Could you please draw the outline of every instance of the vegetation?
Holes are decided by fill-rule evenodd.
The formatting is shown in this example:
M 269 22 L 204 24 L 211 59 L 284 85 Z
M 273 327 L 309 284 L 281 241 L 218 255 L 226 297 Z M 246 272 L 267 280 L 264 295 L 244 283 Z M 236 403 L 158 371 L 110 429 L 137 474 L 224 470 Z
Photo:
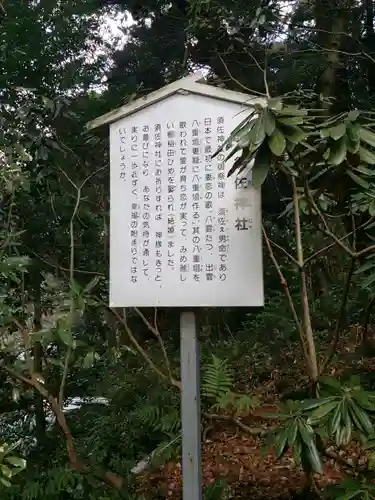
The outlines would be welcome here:
M 228 157 L 238 155 L 230 176 L 251 164 L 253 185 L 262 190 L 266 304 L 265 309 L 202 309 L 200 318 L 202 351 L 202 432 L 204 447 L 205 498 L 300 498 L 375 499 L 375 390 L 374 385 L 375 183 L 375 82 L 374 1 L 274 1 L 180 0 L 176 1 L 68 0 L 61 2 L 19 0 L 1 5 L 1 91 L 0 250 L 0 497 L 5 500 L 181 498 L 178 311 L 170 310 L 121 310 L 108 308 L 108 132 L 87 133 L 84 126 L 89 120 L 126 101 L 160 87 L 199 66 L 209 69 L 209 82 L 263 98 L 222 146 Z M 123 29 L 128 38 L 124 47 L 102 37 L 104 19 L 132 15 L 133 24 Z

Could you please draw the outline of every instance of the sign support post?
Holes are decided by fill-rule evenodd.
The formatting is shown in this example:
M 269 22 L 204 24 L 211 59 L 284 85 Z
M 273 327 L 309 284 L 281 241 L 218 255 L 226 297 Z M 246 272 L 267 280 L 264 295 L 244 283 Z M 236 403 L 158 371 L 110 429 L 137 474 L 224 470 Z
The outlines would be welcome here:
M 199 350 L 195 308 L 230 307 L 258 307 L 264 305 L 260 192 L 252 187 L 251 164 L 240 174 L 228 180 L 226 174 L 238 157 L 240 151 L 228 159 L 222 150 L 226 138 L 244 120 L 243 111 L 249 116 L 256 108 L 268 105 L 264 99 L 206 84 L 200 72 L 169 84 L 145 97 L 137 99 L 90 122 L 86 128 L 91 129 L 110 124 L 110 307 L 162 307 L 183 309 L 180 317 L 182 394 L 181 398 L 183 491 L 183 500 L 202 500 Z
M 196 324 L 196 316 L 194 311 L 183 311 L 180 316 L 181 354 L 181 371 L 182 393 L 181 397 L 182 441 L 182 463 L 183 485 L 183 500 L 202 500 L 202 481 L 201 458 L 201 434 L 200 411 L 200 364 L 199 343 Z

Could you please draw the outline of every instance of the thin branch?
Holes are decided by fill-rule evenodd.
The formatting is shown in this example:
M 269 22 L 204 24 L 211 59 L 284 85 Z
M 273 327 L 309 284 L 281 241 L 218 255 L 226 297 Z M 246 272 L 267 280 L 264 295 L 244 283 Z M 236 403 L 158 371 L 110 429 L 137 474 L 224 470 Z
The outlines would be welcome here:
M 270 241 L 268 237 L 265 229 L 262 224 L 262 231 L 263 235 L 270 257 L 279 276 L 281 284 L 283 288 L 287 298 L 290 309 L 291 309 L 292 315 L 299 333 L 300 340 L 302 349 L 306 362 L 309 363 L 309 359 L 308 354 L 305 343 L 304 332 L 297 313 L 295 305 L 285 278 L 283 274 L 280 266 L 276 259 L 276 258 L 272 249 Z
M 80 185 L 76 184 L 60 166 L 60 170 L 69 182 L 76 190 L 76 200 L 70 220 L 69 228 L 70 238 L 70 254 L 69 277 L 71 293 L 73 289 L 74 279 L 75 249 L 75 242 L 74 223 L 78 213 L 81 201 L 82 193 L 82 189 L 89 180 L 106 167 L 102 167 L 93 172 L 84 179 Z M 59 389 L 58 403 L 62 409 L 64 398 L 64 394 L 69 370 L 69 366 L 73 350 L 71 346 L 68 345 L 65 356 L 63 372 Z M 75 301 L 72 294 L 70 303 L 69 328 L 72 329 L 73 323 L 73 318 L 75 310 Z
M 247 92 L 251 94 L 254 94 L 263 97 L 267 97 L 267 95 L 263 93 L 253 90 L 249 88 L 244 85 L 232 75 L 227 65 L 221 55 L 217 51 L 217 54 L 225 69 L 230 79 L 240 87 Z M 261 67 L 259 68 L 263 71 Z
M 294 177 L 292 177 L 293 195 L 294 218 L 295 228 L 295 234 L 297 250 L 297 258 L 300 268 L 300 290 L 303 315 L 303 328 L 308 348 L 309 360 L 309 364 L 311 372 L 311 377 L 313 381 L 316 381 L 318 377 L 318 372 L 316 351 L 311 322 L 311 317 L 308 294 L 306 272 L 305 273 L 302 240 L 299 201 L 297 190 L 296 181 Z
M 36 380 L 30 379 L 18 373 L 11 368 L 1 364 L 0 367 L 12 377 L 22 382 L 38 391 L 48 402 L 65 437 L 69 461 L 73 471 L 84 474 L 91 474 L 109 485 L 113 488 L 120 490 L 123 486 L 124 481 L 120 476 L 110 471 L 103 470 L 100 468 L 92 468 L 81 461 L 77 456 L 72 435 L 69 429 L 63 410 L 57 400 Z
M 312 260 L 313 260 L 320 255 L 333 248 L 336 244 L 336 242 L 333 242 L 328 245 L 317 251 L 313 254 L 306 258 L 304 262 L 305 266 Z M 354 237 L 354 233 L 361 229 L 364 229 L 373 222 L 374 222 L 375 217 L 371 217 L 370 219 L 348 233 L 344 236 L 339 238 L 340 241 L 342 241 L 353 235 Z M 358 253 L 356 251 L 355 256 L 358 257 Z M 355 238 L 353 241 L 355 245 Z
M 316 212 L 324 226 L 320 228 L 324 233 L 332 239 L 346 252 L 352 257 L 356 254 L 352 250 L 343 243 L 341 239 L 336 236 L 330 229 L 326 220 L 318 206 L 315 201 L 312 195 L 309 187 L 305 179 L 304 185 L 304 189 L 307 200 L 311 206 Z
M 264 437 L 268 432 L 268 430 L 263 428 L 257 427 L 253 428 L 248 426 L 242 422 L 239 418 L 229 415 L 214 414 L 203 412 L 202 414 L 205 419 L 209 420 L 228 421 L 233 423 L 247 433 L 253 436 L 257 436 Z
M 284 248 L 280 245 L 279 245 L 275 242 L 269 238 L 268 238 L 271 244 L 276 248 L 283 252 L 295 265 L 299 267 L 299 264 L 297 260 Z
M 128 324 L 127 319 L 126 308 L 123 309 L 123 316 L 120 315 L 117 310 L 113 308 L 108 308 L 116 317 L 120 321 L 124 327 L 130 340 L 136 349 L 146 362 L 149 366 L 162 380 L 166 381 L 171 382 L 168 376 L 161 371 L 147 354 L 137 341 L 132 332 Z M 181 385 L 179 381 L 175 381 L 173 385 L 181 390 Z
M 355 269 L 357 259 L 353 256 L 351 263 L 350 269 L 347 275 L 343 292 L 340 308 L 336 322 L 334 331 L 333 336 L 333 341 L 328 353 L 325 361 L 324 361 L 320 370 L 320 375 L 324 372 L 334 356 L 336 351 L 344 321 L 347 303 L 351 284 Z
M 154 313 L 154 326 L 152 325 L 138 308 L 134 308 L 135 310 L 149 330 L 155 335 L 162 351 L 168 373 L 169 379 L 172 385 L 176 386 L 177 381 L 174 378 L 171 369 L 169 358 L 163 341 L 159 330 L 157 324 L 157 309 L 155 306 Z

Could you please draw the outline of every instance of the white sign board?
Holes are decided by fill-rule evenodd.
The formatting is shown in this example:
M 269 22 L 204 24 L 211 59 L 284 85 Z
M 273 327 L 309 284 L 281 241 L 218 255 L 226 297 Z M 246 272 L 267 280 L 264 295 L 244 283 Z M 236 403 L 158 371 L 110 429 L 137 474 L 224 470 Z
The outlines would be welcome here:
M 244 117 L 247 112 L 242 105 L 205 96 L 182 93 L 172 95 L 111 124 L 110 131 L 110 306 L 115 307 L 184 307 L 263 306 L 263 282 L 260 193 L 252 187 L 247 172 L 227 179 L 227 173 L 234 160 L 224 163 L 224 154 L 212 159 L 212 155 Z

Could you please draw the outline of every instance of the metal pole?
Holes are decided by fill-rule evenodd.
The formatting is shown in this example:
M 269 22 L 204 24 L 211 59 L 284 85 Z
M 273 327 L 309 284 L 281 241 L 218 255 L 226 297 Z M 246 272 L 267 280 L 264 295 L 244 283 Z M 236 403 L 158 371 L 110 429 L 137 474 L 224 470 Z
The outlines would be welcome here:
M 183 484 L 183 500 L 202 500 L 201 444 L 200 407 L 200 373 L 199 350 L 199 343 L 197 335 L 195 313 L 192 311 L 181 312 L 180 320 L 181 342 L 181 371 L 182 393 L 181 407 L 182 431 L 182 462 Z

